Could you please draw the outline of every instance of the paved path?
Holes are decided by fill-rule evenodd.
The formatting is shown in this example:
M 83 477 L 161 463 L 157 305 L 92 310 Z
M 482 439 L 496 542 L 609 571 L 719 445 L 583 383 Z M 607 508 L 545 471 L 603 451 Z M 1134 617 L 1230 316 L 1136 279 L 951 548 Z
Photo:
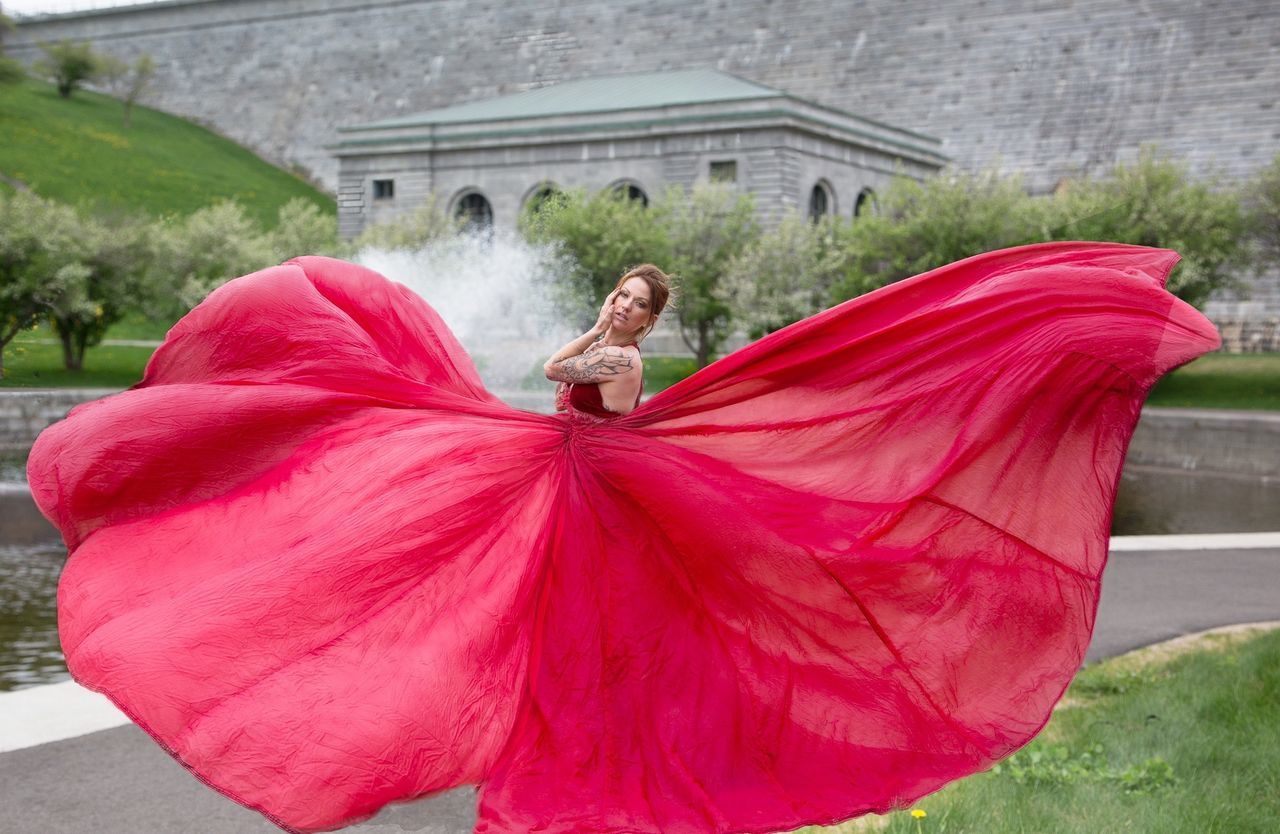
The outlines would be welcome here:
M 79 712 L 84 713 L 81 735 L 0 753 L 0 833 L 39 832 L 46 834 L 269 834 L 280 830 L 257 814 L 221 796 L 197 781 L 132 724 L 91 731 L 119 720 L 106 700 L 71 683 L 0 694 L 0 745 L 4 740 L 6 714 L 11 739 L 19 723 L 28 732 L 52 737 Z M 1088 659 L 1092 661 L 1180 635 L 1222 625 L 1280 619 L 1280 534 L 1259 534 L 1250 538 L 1146 537 L 1115 541 L 1104 578 L 1102 600 Z M 468 834 L 474 823 L 475 790 L 464 787 L 421 802 L 385 808 L 375 819 L 344 831 L 371 833 Z M 18 716 L 20 702 L 33 711 Z

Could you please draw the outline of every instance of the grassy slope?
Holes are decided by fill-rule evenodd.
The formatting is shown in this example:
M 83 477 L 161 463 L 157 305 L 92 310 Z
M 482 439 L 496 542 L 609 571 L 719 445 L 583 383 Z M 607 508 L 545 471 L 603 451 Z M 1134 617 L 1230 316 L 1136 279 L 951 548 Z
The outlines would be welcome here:
M 17 85 L 0 87 L 0 175 L 25 183 L 37 193 L 48 198 L 100 208 L 135 210 L 153 216 L 169 213 L 187 214 L 220 198 L 236 198 L 256 220 L 273 226 L 277 208 L 294 197 L 304 197 L 336 215 L 335 201 L 296 176 L 271 165 L 236 143 L 180 118 L 140 106 L 134 108 L 132 127 L 123 128 L 121 103 L 110 97 L 80 90 L 69 99 L 60 99 L 52 85 L 30 80 Z

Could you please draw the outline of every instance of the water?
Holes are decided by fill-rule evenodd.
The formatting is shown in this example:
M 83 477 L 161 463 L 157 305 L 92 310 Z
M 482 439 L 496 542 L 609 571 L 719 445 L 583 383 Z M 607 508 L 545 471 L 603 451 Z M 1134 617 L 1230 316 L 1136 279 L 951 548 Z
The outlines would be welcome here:
M 416 252 L 365 249 L 354 260 L 411 289 L 438 312 L 474 360 L 487 388 L 517 407 L 527 407 L 528 394 L 541 395 L 549 408 L 555 387 L 541 373 L 542 361 L 578 334 L 567 325 L 582 313 L 558 308 L 553 289 L 556 275 L 566 269 L 566 262 L 551 247 L 532 245 L 517 236 L 496 232 L 491 235 L 462 235 L 432 244 Z
M 0 625 L 0 692 L 69 679 L 57 635 L 56 616 L 56 587 L 67 553 L 59 540 L 39 545 L 0 545 Z

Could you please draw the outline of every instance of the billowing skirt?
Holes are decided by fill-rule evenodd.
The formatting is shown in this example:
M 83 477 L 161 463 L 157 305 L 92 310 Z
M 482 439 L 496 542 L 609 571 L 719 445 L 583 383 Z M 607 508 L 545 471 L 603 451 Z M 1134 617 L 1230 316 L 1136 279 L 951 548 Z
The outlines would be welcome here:
M 58 593 L 61 644 L 74 679 L 110 698 L 199 780 L 293 832 L 327 831 L 372 817 L 383 806 L 466 784 L 480 784 L 477 832 L 772 832 L 894 809 L 1016 751 L 1039 731 L 1082 661 L 1093 629 L 1117 479 L 1143 400 L 1159 376 L 1220 344 L 1211 323 L 1163 289 L 1175 252 L 1118 244 L 1070 242 L 1026 246 L 979 255 L 883 288 L 780 330 L 714 363 L 617 419 L 598 422 L 514 410 L 484 390 L 473 363 L 435 312 L 405 287 L 343 261 L 308 256 L 226 283 L 175 325 L 134 388 L 81 406 L 40 435 L 28 460 L 31 492 L 70 550 Z

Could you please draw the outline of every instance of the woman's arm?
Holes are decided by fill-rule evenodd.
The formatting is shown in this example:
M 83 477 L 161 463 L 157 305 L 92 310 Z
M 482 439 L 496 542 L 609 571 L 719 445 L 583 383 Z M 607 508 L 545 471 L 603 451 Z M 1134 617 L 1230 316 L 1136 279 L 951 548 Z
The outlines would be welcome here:
M 553 379 L 549 370 L 563 360 L 581 355 L 593 344 L 598 340 L 603 332 L 593 328 L 581 336 L 568 343 L 553 354 L 544 364 L 544 370 L 547 374 L 548 379 Z
M 595 383 L 618 378 L 626 374 L 637 372 L 639 368 L 638 353 L 634 348 L 607 346 L 596 350 L 556 361 L 555 356 L 544 365 L 544 371 L 548 379 L 570 383 Z

